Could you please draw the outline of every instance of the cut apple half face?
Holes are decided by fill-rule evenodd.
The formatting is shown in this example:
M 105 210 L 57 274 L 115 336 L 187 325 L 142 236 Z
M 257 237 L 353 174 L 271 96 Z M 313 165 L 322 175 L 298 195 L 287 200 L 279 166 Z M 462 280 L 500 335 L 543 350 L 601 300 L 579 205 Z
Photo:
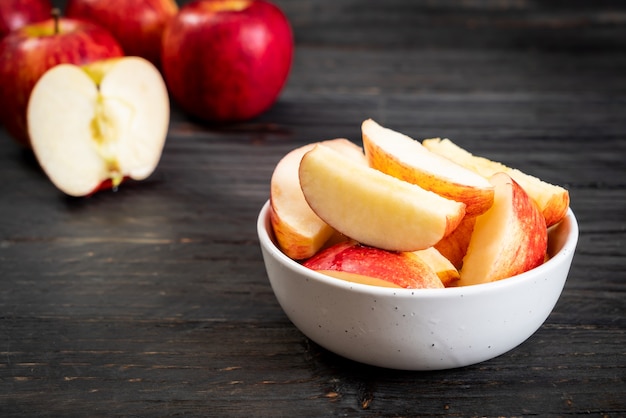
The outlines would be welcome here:
M 455 229 L 465 214 L 465 204 L 448 199 L 415 185 L 388 175 L 352 159 L 322 144 L 318 144 L 303 156 L 299 168 L 299 179 L 302 192 L 311 209 L 325 222 L 341 233 L 363 244 L 391 251 L 412 251 L 424 249 L 432 246 Z
M 304 266 L 327 275 L 344 280 L 364 284 L 388 287 L 415 288 L 444 288 L 443 284 L 430 264 L 412 252 L 402 252 L 388 251 L 378 248 L 363 245 L 355 241 L 352 240 L 336 244 L 321 251 L 303 263 Z
M 498 172 L 504 172 L 511 176 L 528 194 L 537 204 L 545 219 L 548 227 L 557 223 L 566 216 L 570 201 L 568 191 L 562 187 L 554 185 L 516 169 L 511 168 L 499 162 L 493 161 L 483 157 L 476 156 L 447 139 L 432 138 L 422 141 L 424 147 L 437 154 L 447 158 L 487 178 Z
M 316 215 L 307 203 L 300 187 L 298 176 L 299 165 L 303 156 L 317 144 L 313 143 L 295 149 L 286 154 L 278 163 L 273 172 L 270 182 L 270 218 L 273 231 L 279 248 L 290 258 L 298 260 L 307 258 L 313 255 L 337 232 Z M 320 142 L 323 144 L 343 154 L 357 162 L 366 165 L 365 157 L 361 148 L 347 139 L 340 138 Z
M 466 206 L 466 215 L 474 216 L 485 212 L 492 205 L 494 197 L 493 187 L 486 178 L 450 160 L 430 151 L 419 142 L 406 135 L 382 126 L 369 118 L 362 123 L 362 131 L 364 150 L 370 166 L 385 173 L 414 184 L 452 200 L 463 202 Z
M 543 263 L 546 255 L 548 238 L 545 220 L 537 206 L 520 185 L 518 184 L 506 173 L 496 173 L 489 179 L 495 187 L 495 198 L 493 206 L 486 212 L 476 218 L 473 230 L 460 273 L 459 286 L 474 285 L 509 278 L 535 268 Z
M 84 67 L 68 64 L 61 64 L 47 71 L 36 84 L 30 97 L 27 112 L 28 128 L 33 150 L 40 165 L 55 186 L 70 196 L 86 196 L 97 190 L 104 183 L 110 182 L 112 187 L 117 187 L 124 178 L 142 180 L 152 174 L 159 162 L 167 134 L 169 123 L 169 101 L 167 89 L 159 71 L 145 59 L 136 57 L 125 57 L 95 62 Z

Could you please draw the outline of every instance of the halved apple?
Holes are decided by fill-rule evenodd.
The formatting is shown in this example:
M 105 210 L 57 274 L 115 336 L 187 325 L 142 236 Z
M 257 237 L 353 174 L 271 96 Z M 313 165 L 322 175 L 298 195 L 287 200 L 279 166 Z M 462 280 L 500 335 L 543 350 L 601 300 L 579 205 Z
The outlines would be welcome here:
M 116 188 L 124 178 L 142 180 L 148 177 L 158 165 L 166 138 L 169 124 L 169 101 L 167 89 L 159 71 L 148 61 L 135 57 L 124 57 L 94 62 L 84 67 L 68 64 L 61 64 L 50 69 L 42 76 L 35 86 L 30 97 L 27 110 L 27 123 L 33 151 L 41 167 L 56 187 L 68 195 L 83 196 L 93 193 L 105 182 Z
M 309 206 L 305 199 L 301 189 L 298 177 L 298 173 L 300 162 L 304 154 L 312 149 L 318 143 L 311 143 L 295 149 L 286 154 L 278 163 L 275 168 L 270 181 L 270 218 L 274 234 L 279 248 L 289 257 L 296 260 L 308 258 L 315 254 L 335 232 L 333 228 L 317 216 Z M 339 138 L 320 142 L 357 161 L 367 165 L 362 148 L 346 139 Z
M 474 216 L 485 212 L 492 205 L 494 196 L 493 187 L 486 178 L 428 150 L 419 142 L 406 135 L 382 126 L 369 118 L 362 123 L 362 131 L 364 150 L 370 166 L 385 173 L 411 183 L 450 199 L 465 203 L 467 215 Z
M 302 158 L 299 169 L 300 185 L 304 196 L 309 205 L 318 216 L 338 231 L 363 244 L 393 251 L 414 251 L 430 247 L 454 230 L 465 214 L 465 204 L 451 200 L 412 184 L 388 175 L 354 160 L 322 144 L 318 144 Z
M 476 156 L 447 139 L 433 138 L 422 141 L 424 147 L 437 154 L 447 158 L 487 178 L 498 172 L 504 172 L 510 175 L 530 196 L 536 202 L 546 221 L 546 225 L 549 227 L 557 223 L 566 216 L 570 201 L 568 191 L 560 186 L 551 184 L 523 172 L 487 158 Z
M 429 263 L 425 262 L 422 258 L 411 252 L 400 252 L 388 251 L 360 244 L 355 241 L 352 240 L 336 244 L 320 252 L 303 263 L 304 266 L 328 275 L 345 280 L 366 284 L 391 287 L 414 288 L 443 288 L 444 286 L 439 277 Z
M 430 247 L 426 249 L 413 252 L 419 258 L 433 269 L 445 287 L 450 287 L 455 285 L 460 278 L 459 270 L 452 264 L 453 263 L 434 247 Z
M 507 174 L 501 172 L 493 175 L 489 180 L 495 187 L 495 198 L 493 206 L 485 213 L 477 217 L 460 273 L 459 286 L 478 284 L 504 279 L 522 273 L 538 266 L 544 262 L 547 248 L 547 230 L 545 220 L 537 206 L 520 185 Z

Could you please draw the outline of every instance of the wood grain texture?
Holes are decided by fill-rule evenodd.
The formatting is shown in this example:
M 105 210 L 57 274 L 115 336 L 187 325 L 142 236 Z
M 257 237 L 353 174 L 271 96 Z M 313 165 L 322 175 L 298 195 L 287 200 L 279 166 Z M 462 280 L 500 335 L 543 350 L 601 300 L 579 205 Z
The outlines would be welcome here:
M 278 1 L 292 21 L 298 48 L 287 87 L 274 107 L 256 120 L 229 126 L 212 126 L 187 118 L 174 103 L 168 140 L 158 170 L 147 180 L 84 199 L 66 198 L 43 176 L 32 156 L 15 145 L 0 129 L 0 416 L 36 416 L 310 416 L 514 416 L 626 416 L 626 113 L 626 7 L 619 1 L 584 2 L 472 1 L 441 1 Z M 275 300 L 264 270 L 255 229 L 256 215 L 268 197 L 270 176 L 277 161 L 293 147 L 322 139 L 345 137 L 360 143 L 360 122 L 369 117 L 416 138 L 447 137 L 474 152 L 501 161 L 568 188 L 580 228 L 579 245 L 564 292 L 544 326 L 521 346 L 491 361 L 456 370 L 422 373 L 384 370 L 347 361 L 310 342 L 288 320 Z

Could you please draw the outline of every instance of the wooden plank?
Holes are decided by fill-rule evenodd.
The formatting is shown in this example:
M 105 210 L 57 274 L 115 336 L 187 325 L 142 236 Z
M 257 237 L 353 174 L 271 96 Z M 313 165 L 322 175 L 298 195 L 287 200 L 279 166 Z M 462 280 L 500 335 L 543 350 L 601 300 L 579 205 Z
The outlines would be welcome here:
M 626 415 L 625 355 L 626 329 L 626 197 L 625 191 L 626 127 L 626 10 L 621 2 L 542 2 L 500 1 L 384 2 L 278 1 L 292 20 L 298 45 L 290 81 L 275 107 L 254 121 L 222 126 L 201 123 L 186 116 L 174 103 L 167 145 L 157 171 L 146 182 L 123 184 L 119 191 L 100 193 L 86 199 L 66 198 L 41 173 L 33 156 L 15 146 L 0 127 L 0 369 L 0 416 L 36 416 L 338 416 L 342 415 L 413 416 Z M 268 197 L 271 172 L 281 156 L 301 144 L 341 136 L 360 143 L 360 121 L 369 117 L 415 137 L 445 136 L 474 152 L 512 165 L 568 188 L 580 227 L 579 244 L 564 292 L 543 327 L 519 347 L 488 362 L 455 370 L 416 373 L 373 368 L 342 359 L 309 341 L 289 321 L 275 299 L 264 270 L 255 229 L 257 213 Z

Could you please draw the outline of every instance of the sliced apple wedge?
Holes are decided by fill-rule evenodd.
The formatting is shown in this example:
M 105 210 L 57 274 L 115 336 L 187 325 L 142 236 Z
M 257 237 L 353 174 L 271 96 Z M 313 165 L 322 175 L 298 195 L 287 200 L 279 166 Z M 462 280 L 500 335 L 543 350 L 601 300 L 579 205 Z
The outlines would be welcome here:
M 317 145 L 303 156 L 299 169 L 299 178 L 302 191 L 308 204 L 319 217 L 338 231 L 364 244 L 392 251 L 414 251 L 430 247 L 454 230 L 463 217 L 465 205 L 425 190 L 418 186 L 393 177 L 358 162 L 324 145 Z
M 342 271 L 332 270 L 316 270 L 319 272 L 326 275 L 349 282 L 369 285 L 374 286 L 394 288 L 403 288 L 397 284 L 381 279 L 360 274 L 346 272 Z
M 275 168 L 270 181 L 270 220 L 278 246 L 290 258 L 298 260 L 310 257 L 316 253 L 336 231 L 317 216 L 308 205 L 301 190 L 298 175 L 299 166 L 303 155 L 314 147 L 317 143 L 312 143 L 295 149 L 286 154 L 278 163 Z M 340 138 L 321 142 L 365 166 L 367 164 L 361 147 L 346 139 Z
M 443 284 L 430 264 L 414 253 L 389 251 L 363 245 L 351 240 L 334 245 L 320 252 L 303 263 L 304 266 L 328 275 L 345 280 L 366 284 L 391 287 L 414 288 L 444 288 Z
M 430 247 L 423 250 L 415 251 L 414 254 L 433 269 L 445 287 L 450 287 L 455 285 L 460 278 L 460 275 L 458 270 L 449 259 L 444 256 L 434 247 Z
M 125 57 L 96 62 L 84 67 L 67 64 L 61 64 L 47 71 L 36 84 L 30 97 L 27 110 L 27 123 L 33 150 L 41 167 L 56 187 L 68 195 L 83 196 L 93 193 L 104 183 L 109 182 L 114 187 L 118 186 L 124 178 L 142 180 L 148 177 L 158 165 L 166 138 L 169 124 L 169 101 L 167 89 L 159 71 L 148 61 L 135 57 Z
M 570 201 L 568 191 L 562 187 L 545 182 L 536 177 L 527 174 L 517 169 L 510 168 L 503 164 L 483 157 L 476 156 L 447 139 L 433 138 L 422 141 L 424 147 L 435 153 L 447 158 L 487 178 L 498 172 L 504 172 L 510 175 L 530 196 L 536 202 L 546 221 L 548 227 L 557 223 L 566 216 Z
M 466 253 L 473 230 L 476 217 L 465 216 L 456 229 L 433 246 L 454 265 L 456 269 L 461 269 L 463 263 L 463 259 Z
M 537 206 L 520 185 L 515 182 L 507 173 L 496 173 L 489 179 L 495 187 L 495 198 L 493 206 L 486 212 L 476 218 L 474 228 L 460 273 L 459 287 L 495 281 L 515 276 L 538 266 L 544 262 L 547 248 L 547 230 L 545 220 Z
M 366 156 L 370 166 L 385 173 L 411 183 L 450 199 L 465 203 L 467 215 L 474 216 L 485 212 L 492 205 L 494 196 L 493 187 L 486 178 L 428 150 L 419 142 L 406 135 L 382 126 L 369 118 L 362 123 L 363 144 Z

